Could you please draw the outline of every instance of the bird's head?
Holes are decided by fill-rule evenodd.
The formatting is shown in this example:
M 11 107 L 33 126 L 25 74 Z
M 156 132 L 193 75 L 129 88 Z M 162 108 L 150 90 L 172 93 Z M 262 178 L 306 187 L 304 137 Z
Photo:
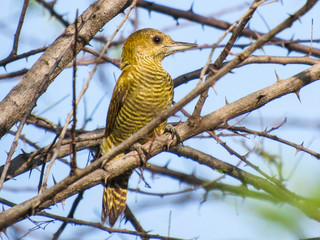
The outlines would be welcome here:
M 167 56 L 178 51 L 189 49 L 198 46 L 195 44 L 180 42 L 176 42 L 171 39 L 171 37 L 155 29 L 147 28 L 146 29 L 142 29 L 130 35 L 124 44 L 122 54 L 122 62 L 121 66 L 122 70 L 126 65 L 137 64 L 143 61 L 152 61 L 160 64 L 163 59 Z

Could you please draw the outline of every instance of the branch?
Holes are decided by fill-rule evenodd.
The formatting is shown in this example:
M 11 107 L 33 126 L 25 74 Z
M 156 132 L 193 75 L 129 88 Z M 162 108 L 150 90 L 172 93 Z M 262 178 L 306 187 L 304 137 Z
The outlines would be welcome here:
M 84 169 L 78 170 L 74 176 L 69 176 L 49 189 L 43 191 L 43 193 L 18 205 L 0 213 L 0 229 L 7 227 L 19 219 L 23 218 L 32 212 L 36 212 L 42 209 L 50 206 L 68 197 L 97 184 L 103 179 L 112 178 L 121 174 L 140 165 L 138 154 L 135 152 L 131 152 L 120 158 L 115 161 L 106 162 L 122 151 L 129 148 L 133 143 L 142 138 L 144 132 L 148 132 L 152 125 L 157 119 L 161 119 L 166 112 L 158 116 L 150 123 L 140 130 L 135 134 Z M 253 93 L 221 108 L 216 111 L 201 118 L 195 119 L 192 123 L 189 121 L 176 127 L 177 132 L 182 142 L 189 138 L 198 134 L 204 131 L 217 128 L 221 124 L 244 113 L 252 111 L 262 106 L 267 102 L 289 93 L 294 92 L 306 85 L 320 78 L 320 64 L 317 64 L 302 72 L 290 78 L 279 81 L 268 87 Z M 173 141 L 170 134 L 167 133 L 152 140 L 145 144 L 144 148 L 148 150 L 150 158 L 159 153 L 168 146 L 171 146 Z M 320 213 L 316 212 L 305 212 L 308 216 L 320 221 Z M 104 173 L 102 178 L 93 174 L 98 171 L 100 174 Z M 105 168 L 107 172 L 98 169 L 106 163 Z M 95 176 L 94 180 L 87 180 L 88 176 Z M 303 206 L 296 205 L 302 209 Z M 174 109 L 175 105 L 170 109 Z
M 196 22 L 202 25 L 206 25 L 214 27 L 220 29 L 224 30 L 228 29 L 231 25 L 230 23 L 215 19 L 211 17 L 206 17 L 196 14 L 191 11 L 184 11 L 168 7 L 150 2 L 140 0 L 137 2 L 137 6 L 144 8 L 150 11 L 154 11 L 166 14 L 171 16 L 175 19 L 184 18 L 191 21 Z M 316 57 L 320 57 L 320 49 L 312 48 L 310 52 L 310 47 L 306 46 L 296 43 L 283 44 L 289 51 L 295 51 L 304 53 L 309 54 L 309 52 Z M 250 38 L 248 39 L 257 39 L 265 33 L 250 30 L 249 28 L 245 28 L 240 35 Z M 285 42 L 285 40 L 278 38 L 273 37 L 269 42 Z M 307 1 L 306 5 L 312 6 L 318 1 Z M 303 15 L 301 14 L 299 17 Z
M 273 135 L 269 133 L 270 132 L 266 130 L 262 131 L 257 131 L 249 129 L 244 127 L 228 126 L 222 126 L 223 129 L 229 130 L 235 132 L 243 132 L 251 134 L 255 136 L 259 136 L 271 139 L 292 147 L 296 149 L 297 152 L 302 151 L 311 155 L 318 159 L 320 159 L 320 153 L 318 153 L 309 149 L 304 147 L 303 144 L 297 144 L 281 138 L 276 135 Z
M 253 186 L 257 189 L 261 189 L 280 200 L 288 203 L 298 208 L 308 216 L 320 222 L 319 201 L 309 200 L 300 197 L 296 195 L 288 190 L 284 188 L 279 187 L 265 179 L 254 175 L 244 171 L 232 165 L 225 162 L 219 160 L 209 155 L 192 148 L 179 145 L 172 148 L 171 151 L 181 156 L 187 157 L 193 159 L 201 164 L 203 164 L 210 167 L 210 168 L 222 171 L 226 174 L 235 178 L 239 180 L 244 184 L 249 184 Z
M 320 63 L 320 60 L 315 59 L 308 57 L 293 57 L 271 56 L 257 56 L 251 55 L 253 56 L 250 56 L 242 62 L 237 66 L 234 68 L 238 68 L 249 64 L 263 63 L 272 64 L 284 64 L 282 65 L 291 64 L 300 64 L 313 65 L 319 63 Z M 184 74 L 174 79 L 174 86 L 177 87 L 191 80 L 198 79 L 200 76 L 202 69 L 202 68 L 195 70 L 186 74 Z M 212 68 L 217 67 L 210 63 L 209 68 L 206 72 L 206 74 L 209 73 L 209 69 Z M 224 66 L 229 63 L 229 61 L 222 63 L 222 66 Z
M 131 146 L 140 139 L 144 138 L 150 132 L 158 125 L 176 112 L 193 99 L 212 85 L 212 83 L 219 79 L 240 63 L 254 51 L 259 48 L 279 32 L 288 27 L 311 8 L 318 1 L 314 0 L 310 0 L 299 10 L 278 26 L 265 35 L 260 38 L 254 43 L 221 69 L 211 78 L 191 91 L 188 95 L 178 102 L 171 108 L 156 117 L 148 124 L 136 133 L 110 151 L 102 157 L 83 169 L 77 170 L 75 174 L 67 177 L 50 188 L 45 190 L 39 195 L 9 209 L 0 213 L 0 228 L 1 230 L 19 220 L 37 212 L 43 207 L 48 207 L 56 202 L 74 194 L 83 189 L 78 189 L 77 180 L 81 182 L 104 165 L 106 170 L 104 179 L 115 177 L 139 166 L 140 164 L 139 158 L 137 152 L 132 152 L 114 161 L 109 162 L 107 161 Z M 210 130 L 214 129 L 224 122 L 247 112 L 250 112 L 283 95 L 297 91 L 304 86 L 316 81 L 320 78 L 320 64 L 317 64 L 298 74 L 290 78 L 284 80 L 280 80 L 273 85 L 251 94 L 223 107 L 216 111 L 201 118 L 190 120 L 176 127 L 177 132 L 180 137 L 181 142 L 204 131 Z M 170 134 L 167 133 L 145 144 L 144 148 L 148 150 L 150 157 L 159 153 L 168 146 L 174 146 L 173 141 Z M 305 210 L 309 217 L 320 220 L 320 214 L 316 211 L 314 212 Z M 84 181 L 83 184 L 88 186 L 93 183 Z M 96 185 L 101 179 L 101 175 L 99 180 L 94 181 Z M 65 193 L 65 196 L 60 195 L 61 191 Z M 59 198 L 55 197 L 59 194 Z
M 73 49 L 72 44 L 74 37 L 75 28 L 74 24 L 71 24 L 54 43 L 52 43 L 28 72 L 22 79 L 10 92 L 2 102 L 0 102 L 0 112 L 2 113 L 0 117 L 0 138 L 17 122 L 24 116 L 27 110 L 42 94 L 56 77 L 67 65 L 73 58 Z M 129 0 L 117 0 L 113 1 L 107 0 L 101 0 L 91 5 L 78 19 L 79 24 L 78 28 L 79 32 L 77 52 L 84 48 L 84 47 L 104 25 L 106 23 L 114 17 L 125 7 Z

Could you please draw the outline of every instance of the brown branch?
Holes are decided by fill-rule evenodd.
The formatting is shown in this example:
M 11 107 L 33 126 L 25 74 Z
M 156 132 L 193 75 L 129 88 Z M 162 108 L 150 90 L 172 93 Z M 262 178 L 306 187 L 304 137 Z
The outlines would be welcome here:
M 57 13 L 54 9 L 54 4 L 50 3 L 45 2 L 47 1 L 41 0 L 35 0 L 39 3 L 50 12 L 51 16 L 54 16 L 56 18 L 66 27 L 70 24 L 68 21 L 64 20 L 62 16 Z
M 9 78 L 13 78 L 23 75 L 28 72 L 29 69 L 24 69 L 26 68 L 19 70 L 14 72 L 2 74 L 0 74 L 0 80 L 7 80 Z
M 40 58 L 16 86 L 11 91 L 1 103 L 0 101 L 0 109 L 1 113 L 0 120 L 0 138 L 18 121 L 22 118 L 35 100 L 34 96 L 41 96 L 42 94 L 56 77 L 66 66 L 73 58 L 72 40 L 74 36 L 75 27 L 72 23 L 52 45 L 44 52 Z M 77 52 L 79 52 L 93 37 L 103 26 L 107 22 L 115 16 L 125 7 L 129 0 L 118 0 L 114 1 L 100 0 L 90 6 L 79 18 L 79 35 Z
M 76 199 L 75 199 L 68 215 L 67 218 L 73 218 L 74 216 L 75 211 L 83 197 L 83 191 L 80 191 L 78 195 Z M 57 240 L 60 236 L 64 230 L 67 225 L 68 222 L 66 221 L 64 221 L 62 225 L 60 227 L 55 233 L 53 236 L 52 240 Z
M 231 25 L 230 23 L 224 22 L 211 17 L 206 17 L 196 14 L 191 11 L 184 11 L 168 7 L 150 2 L 139 0 L 137 6 L 144 8 L 150 11 L 154 11 L 166 14 L 171 16 L 175 19 L 184 18 L 194 22 L 224 30 L 228 29 Z M 289 44 L 284 44 L 284 47 L 291 51 L 295 51 L 304 53 L 308 54 L 310 50 L 309 46 L 305 46 L 297 43 L 291 43 Z M 257 39 L 265 33 L 250 30 L 249 28 L 245 28 L 240 35 L 247 37 L 251 39 Z M 320 49 L 312 48 L 311 53 L 313 56 L 320 57 Z M 272 42 L 284 42 L 285 40 L 278 38 L 274 37 L 269 40 Z M 315 2 L 307 1 L 307 4 L 315 5 Z
M 19 40 L 20 35 L 22 27 L 24 20 L 24 19 L 27 9 L 29 1 L 30 0 L 24 0 L 23 8 L 22 9 L 18 24 L 16 32 L 14 35 L 14 39 L 13 48 L 10 54 L 11 55 L 13 56 L 17 54 L 17 52 Z
M 137 231 L 137 232 L 141 232 L 147 234 L 147 233 L 143 228 L 132 212 L 128 206 L 127 204 L 124 212 L 124 213 L 126 220 L 131 222 L 134 227 Z M 143 240 L 147 240 L 150 238 L 142 237 L 140 238 Z
M 132 191 L 148 195 L 153 195 L 163 197 L 163 196 L 179 194 L 188 192 L 193 191 L 200 187 L 205 189 L 206 191 L 219 190 L 225 194 L 233 194 L 239 196 L 246 197 L 274 202 L 275 203 L 280 201 L 276 198 L 268 194 L 256 191 L 250 190 L 246 187 L 244 185 L 240 186 L 235 186 L 217 182 L 218 181 L 211 181 L 213 182 L 202 180 L 190 174 L 186 174 L 163 167 L 158 166 L 154 165 L 150 165 L 146 169 L 150 171 L 154 174 L 158 174 L 173 178 L 178 180 L 181 182 L 187 183 L 196 186 L 197 188 L 191 188 L 183 190 L 178 192 L 168 193 L 155 193 L 145 192 L 138 189 L 132 189 Z M 220 172 L 224 171 L 221 169 L 214 169 Z M 216 159 L 217 161 L 224 162 L 217 159 L 212 157 L 212 159 Z M 198 160 L 193 159 L 194 161 Z
M 291 78 L 279 81 L 271 86 L 251 94 L 235 102 L 229 104 L 214 112 L 196 120 L 192 125 L 189 121 L 176 127 L 177 132 L 182 142 L 187 139 L 204 131 L 216 128 L 227 120 L 238 116 L 246 112 L 250 112 L 262 106 L 267 102 L 289 93 L 297 91 L 300 88 L 316 80 L 320 79 L 320 64 L 317 64 Z M 41 194 L 1 213 L 0 214 L 0 229 L 9 225 L 30 213 L 30 210 L 37 212 L 37 205 L 40 209 L 48 207 L 80 191 L 99 183 L 102 179 L 101 176 L 97 179 L 88 181 L 87 177 L 92 176 L 94 171 L 102 166 L 107 160 L 120 153 L 123 149 L 127 149 L 135 142 L 151 129 L 154 120 L 141 130 L 113 149 L 101 158 L 95 161 L 87 167 L 78 171 L 74 176 L 70 176 L 46 190 Z M 112 178 L 130 169 L 137 168 L 139 164 L 137 160 L 138 156 L 136 152 L 131 152 L 123 157 L 106 165 L 107 172 L 101 170 L 104 174 L 103 179 Z M 170 134 L 165 134 L 143 145 L 149 151 L 150 157 L 162 151 L 165 147 L 173 143 Z M 320 221 L 320 213 L 316 211 L 306 213 L 309 217 Z M 159 116 L 154 119 L 161 119 L 162 116 Z M 6 222 L 1 220 L 6 218 Z M 165 112 L 161 115 L 167 114 Z
M 313 65 L 319 63 L 320 63 L 320 60 L 315 59 L 308 57 L 292 57 L 272 56 L 250 56 L 242 62 L 237 66 L 234 68 L 238 68 L 249 64 L 261 63 L 272 64 L 284 64 L 282 65 L 291 64 L 300 64 Z M 174 79 L 174 86 L 177 87 L 191 80 L 193 80 L 199 78 L 202 68 L 195 70 L 186 74 L 184 74 Z M 222 63 L 222 67 L 229 63 L 229 61 Z M 214 64 L 210 64 L 210 68 L 214 68 Z M 206 74 L 209 73 L 209 68 L 206 73 Z
M 288 203 L 298 208 L 308 216 L 319 221 L 320 221 L 319 201 L 315 200 L 302 198 L 298 196 L 284 188 L 280 188 L 267 180 L 244 171 L 232 165 L 214 158 L 211 156 L 192 148 L 179 145 L 172 148 L 171 151 L 181 156 L 187 157 L 193 159 L 201 164 L 203 164 L 217 170 L 223 171 L 226 174 L 235 178 L 239 180 L 244 184 L 249 184 L 253 186 L 257 189 L 262 189 L 266 192 L 280 200 Z
M 73 218 L 69 217 L 64 217 L 42 211 L 36 214 L 36 215 L 40 216 L 44 216 L 52 219 L 64 222 L 71 223 L 78 225 L 88 226 L 92 227 L 111 233 L 121 233 L 125 234 L 134 235 L 147 238 L 166 240 L 187 240 L 185 239 L 162 236 L 161 235 L 149 234 L 145 232 L 135 231 L 133 231 L 122 229 L 113 228 L 107 227 L 97 222 L 90 222 Z M 1 203 L 11 207 L 16 206 L 17 204 L 2 198 L 0 198 Z
M 213 69 L 221 68 L 220 67 L 221 65 L 228 55 L 235 42 L 254 13 L 256 9 L 260 6 L 260 1 L 261 3 L 264 1 L 255 0 L 252 4 L 249 9 L 238 21 L 240 21 L 239 25 L 237 26 L 233 25 L 229 28 L 228 29 L 226 33 L 227 33 L 232 30 L 232 34 L 227 44 L 223 50 L 215 61 L 213 65 L 212 71 L 209 72 L 208 78 L 215 74 L 214 73 Z M 205 90 L 207 91 L 202 92 L 192 114 L 192 118 L 194 118 L 199 117 L 204 104 L 208 96 L 208 93 L 209 89 Z M 209 68 L 209 63 L 210 63 L 213 51 L 215 48 L 215 44 L 212 49 L 211 53 L 206 66 L 201 70 L 200 79 L 201 81 L 204 74 Z M 212 86 L 215 84 L 214 82 Z
M 46 158 L 44 158 L 44 154 L 48 152 L 48 158 L 49 159 L 55 149 L 56 145 L 51 148 L 51 143 L 50 145 L 42 148 L 34 152 L 29 154 L 25 153 L 19 155 L 11 161 L 11 163 L 6 176 L 6 180 L 13 178 L 27 171 L 37 167 L 44 163 Z M 76 147 L 78 151 L 87 148 L 91 148 L 100 144 L 100 140 L 104 134 L 104 129 L 101 129 L 79 135 L 76 139 L 77 143 Z M 70 147 L 71 140 L 66 138 L 62 143 L 59 153 L 57 157 L 61 158 L 71 154 Z M 0 175 L 3 171 L 3 165 L 0 168 Z M 52 150 L 49 152 L 47 151 L 50 149 Z
M 244 127 L 228 126 L 221 126 L 223 129 L 230 130 L 234 132 L 243 132 L 247 133 L 252 134 L 255 136 L 261 136 L 284 144 L 290 146 L 294 148 L 298 151 L 302 151 L 307 153 L 317 158 L 318 159 L 320 159 L 320 153 L 318 153 L 309 149 L 305 148 L 302 143 L 299 145 L 281 138 L 275 135 L 270 134 L 269 131 L 266 130 L 261 132 L 262 131 L 257 131 L 249 129 Z
M 44 212 L 41 212 L 36 215 L 44 216 L 57 220 L 65 222 L 67 222 L 79 225 L 88 226 L 96 228 L 111 233 L 118 233 L 127 234 L 135 236 L 139 236 L 143 239 L 150 239 L 171 240 L 187 240 L 185 239 L 177 238 L 173 237 L 169 237 L 153 234 L 149 234 L 144 232 L 132 231 L 123 229 L 119 229 L 106 227 L 100 223 L 96 222 L 90 222 L 73 218 L 63 217 L 56 215 Z
M 317 1 L 310 0 L 303 7 L 277 27 L 264 36 L 260 38 L 233 60 L 216 73 L 216 75 L 190 92 L 186 97 L 181 100 L 171 108 L 159 115 L 143 128 L 113 149 L 105 155 L 85 168 L 78 171 L 75 175 L 67 177 L 50 188 L 43 191 L 43 193 L 18 205 L 0 213 L 0 230 L 8 226 L 31 213 L 39 211 L 38 207 L 47 207 L 79 191 L 79 186 L 87 186 L 93 182 L 81 182 L 84 178 L 90 175 L 100 167 L 105 165 L 107 171 L 103 179 L 112 178 L 139 165 L 137 152 L 133 152 L 111 162 L 107 161 L 120 153 L 125 149 L 128 149 L 133 143 L 143 138 L 157 126 L 202 92 L 209 88 L 214 81 L 227 73 L 256 49 L 260 47 L 277 33 L 290 26 L 296 20 L 310 9 Z M 244 113 L 252 111 L 279 97 L 289 93 L 294 92 L 320 78 L 320 64 L 317 64 L 302 72 L 290 78 L 279 81 L 271 86 L 251 94 L 225 106 L 218 110 L 201 118 L 196 119 L 192 122 L 189 121 L 176 127 L 177 132 L 182 142 L 183 141 L 201 132 L 215 128 L 229 119 L 236 117 Z M 172 139 L 170 134 L 165 134 L 143 145 L 149 151 L 150 157 L 160 152 L 167 146 L 172 145 Z M 309 217 L 320 221 L 320 213 L 317 211 L 306 211 Z M 74 185 L 78 180 L 83 185 Z M 66 194 L 60 195 L 62 192 Z M 67 188 L 69 192 L 66 192 Z
M 308 44 L 315 43 L 320 43 L 320 39 L 303 39 L 299 40 L 284 40 L 277 42 L 268 42 L 264 45 L 266 46 L 271 45 L 281 45 L 282 47 L 285 45 L 295 43 L 310 43 Z M 192 49 L 193 50 L 200 49 L 212 48 L 212 45 L 208 44 L 201 44 L 203 45 L 198 45 L 198 46 Z M 251 43 L 241 44 L 234 44 L 233 47 L 235 48 L 239 48 L 243 49 L 247 47 L 252 43 L 250 42 Z M 225 44 L 219 44 L 215 47 L 219 48 L 223 48 L 227 45 Z M 309 56 L 309 54 L 305 55 L 308 56 Z
M 48 48 L 46 47 L 42 47 L 37 49 L 31 50 L 22 54 L 16 55 L 10 55 L 6 58 L 2 60 L 0 60 L 0 66 L 5 66 L 9 63 L 23 58 L 26 58 L 33 55 L 37 54 L 46 50 Z
M 76 144 L 76 139 L 75 141 L 76 135 L 76 130 L 75 132 L 77 121 L 77 111 L 76 90 L 76 83 L 77 63 L 77 49 L 78 29 L 78 10 L 76 11 L 75 26 L 74 42 L 73 51 L 73 58 L 74 58 L 73 63 L 73 67 L 72 88 L 72 102 L 73 116 L 71 130 L 71 147 L 72 151 L 71 158 L 70 167 L 71 165 L 71 170 L 70 174 L 73 174 L 75 170 L 76 172 L 77 166 L 77 160 L 76 155 L 77 157 Z

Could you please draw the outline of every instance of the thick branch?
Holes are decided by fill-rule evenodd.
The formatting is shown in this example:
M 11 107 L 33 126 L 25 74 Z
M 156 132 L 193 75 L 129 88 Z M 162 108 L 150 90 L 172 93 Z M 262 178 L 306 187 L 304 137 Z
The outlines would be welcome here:
M 62 71 L 73 58 L 73 43 L 75 28 L 74 24 L 71 24 L 60 36 L 42 55 L 39 59 L 22 79 L 10 92 L 2 102 L 0 102 L 0 138 L 17 122 L 21 119 L 28 109 L 33 108 L 36 101 L 60 72 Z M 116 16 L 125 6 L 129 0 L 100 0 L 89 7 L 78 19 L 79 24 L 78 28 L 79 32 L 77 52 L 79 52 L 109 20 Z
M 214 129 L 224 122 L 240 115 L 246 112 L 250 112 L 264 105 L 266 100 L 270 101 L 284 95 L 298 90 L 302 87 L 320 78 L 320 64 L 317 64 L 302 72 L 290 78 L 279 81 L 272 85 L 229 104 L 214 112 L 196 120 L 191 124 L 187 122 L 180 125 L 176 128 L 182 142 L 183 141 L 206 130 Z M 101 167 L 102 163 L 120 153 L 123 149 L 127 149 L 131 145 L 140 138 L 136 133 L 121 144 L 114 148 L 104 156 L 93 163 L 84 169 L 80 170 L 75 175 L 66 178 L 51 188 L 46 190 L 41 194 L 1 213 L 0 214 L 0 229 L 10 225 L 14 222 L 26 216 L 31 210 L 35 212 L 39 211 L 37 207 L 48 207 L 63 199 L 98 183 L 100 180 L 96 180 L 91 183 L 83 180 L 83 177 Z M 117 176 L 128 170 L 139 166 L 138 156 L 136 152 L 132 152 L 117 160 L 107 164 L 106 169 L 110 178 Z M 165 134 L 145 144 L 144 148 L 148 150 L 150 157 L 159 153 L 173 142 L 169 134 Z M 308 216 L 320 221 L 319 213 L 308 212 Z M 77 180 L 87 185 L 84 188 L 75 183 Z M 150 126 L 149 123 L 143 130 Z M 66 194 L 61 194 L 62 191 Z
M 253 52 L 273 37 L 282 30 L 290 27 L 292 23 L 309 10 L 317 1 L 311 0 L 297 12 L 267 34 L 260 38 L 233 60 L 216 73 L 213 77 L 197 87 L 171 108 L 159 115 L 135 134 L 84 169 L 80 169 L 73 175 L 66 178 L 49 189 L 45 190 L 37 196 L 0 213 L 0 230 L 4 228 L 32 213 L 39 211 L 37 207 L 52 199 L 69 186 L 73 185 L 77 181 L 82 178 L 105 165 L 109 177 L 112 178 L 138 166 L 140 163 L 136 152 L 128 154 L 112 162 L 107 161 L 111 159 L 140 139 L 142 139 L 158 125 L 172 115 L 197 96 L 211 86 L 213 82 L 225 75 Z M 204 117 L 179 125 L 176 129 L 182 142 L 187 139 L 204 131 L 216 128 L 220 124 L 249 111 L 250 112 L 279 97 L 298 90 L 304 86 L 320 78 L 320 64 L 317 64 L 291 78 L 279 81 L 271 86 L 251 94 L 212 113 Z M 171 134 L 165 134 L 151 141 L 143 146 L 149 151 L 150 156 L 156 155 L 172 143 Z M 317 213 L 310 213 L 309 216 L 315 219 L 320 219 Z

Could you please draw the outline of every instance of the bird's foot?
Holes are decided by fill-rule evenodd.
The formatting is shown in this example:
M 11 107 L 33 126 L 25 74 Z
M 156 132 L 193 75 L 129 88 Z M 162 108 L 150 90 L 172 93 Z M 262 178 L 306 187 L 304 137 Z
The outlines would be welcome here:
M 167 145 L 167 149 L 169 149 L 172 145 L 176 145 L 177 144 L 180 142 L 180 137 L 178 133 L 175 128 L 171 124 L 167 124 L 165 128 L 165 132 L 167 132 L 171 133 L 172 139 L 174 141 L 169 142 Z
M 132 149 L 136 151 L 138 154 L 140 162 L 139 160 L 139 166 L 145 166 L 148 158 L 150 158 L 150 157 L 146 149 L 139 143 L 135 143 L 132 147 Z

